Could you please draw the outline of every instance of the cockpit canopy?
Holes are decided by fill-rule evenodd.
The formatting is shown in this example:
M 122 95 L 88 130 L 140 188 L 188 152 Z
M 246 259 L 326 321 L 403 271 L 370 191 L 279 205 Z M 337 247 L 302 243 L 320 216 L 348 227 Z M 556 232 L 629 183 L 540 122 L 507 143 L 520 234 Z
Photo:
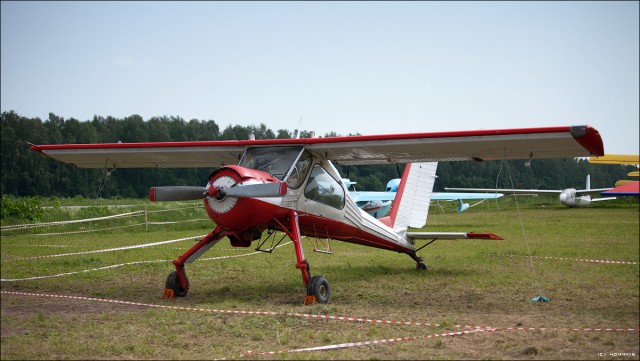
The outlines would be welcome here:
M 306 177 L 311 166 L 312 158 L 311 154 L 301 146 L 273 146 L 271 147 L 251 147 L 246 149 L 239 163 L 239 166 L 253 169 L 269 173 L 276 178 L 287 183 L 289 188 L 295 189 L 300 187 Z

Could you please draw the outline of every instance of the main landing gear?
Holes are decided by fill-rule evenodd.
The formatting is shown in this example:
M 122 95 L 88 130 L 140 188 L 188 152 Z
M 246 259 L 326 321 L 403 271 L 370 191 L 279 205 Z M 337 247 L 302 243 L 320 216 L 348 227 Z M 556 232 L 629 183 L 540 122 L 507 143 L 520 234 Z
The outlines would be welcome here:
M 306 304 L 311 304 L 316 302 L 323 303 L 329 303 L 330 291 L 328 281 L 322 276 L 315 276 L 311 277 L 310 267 L 304 256 L 301 239 L 298 221 L 298 214 L 292 210 L 289 212 L 290 230 L 280 223 L 280 227 L 294 243 L 297 262 L 295 267 L 301 270 L 303 281 L 307 290 L 307 295 L 304 302 Z
M 189 287 L 189 282 L 183 264 L 192 262 L 218 242 L 223 237 L 227 235 L 227 232 L 223 230 L 218 226 L 215 230 L 210 233 L 172 263 L 176 266 L 176 271 L 171 272 L 167 277 L 165 285 L 165 296 L 168 290 L 174 297 L 186 297 Z
M 307 290 L 307 297 L 305 300 L 310 297 L 314 297 L 317 302 L 322 303 L 329 303 L 330 291 L 328 281 L 322 276 L 313 276 L 310 281 Z
M 311 304 L 316 302 L 323 303 L 329 303 L 330 295 L 330 290 L 328 282 L 322 275 L 311 276 L 310 267 L 304 256 L 298 222 L 298 214 L 292 210 L 289 214 L 290 227 L 286 227 L 278 221 L 273 219 L 294 243 L 297 263 L 295 267 L 301 270 L 303 280 L 307 293 L 305 300 L 305 304 Z M 217 228 L 206 236 L 176 260 L 172 262 L 177 268 L 167 276 L 165 287 L 165 294 L 169 292 L 176 297 L 185 297 L 189 289 L 189 282 L 184 267 L 185 263 L 190 263 L 194 261 L 201 255 L 217 243 L 222 237 L 235 235 L 233 232 L 227 231 L 218 226 Z
M 165 288 L 173 290 L 173 295 L 177 297 L 185 297 L 188 291 L 188 279 L 185 274 L 184 276 L 186 280 L 187 286 L 185 289 L 180 283 L 177 271 L 172 271 L 168 276 L 166 280 Z

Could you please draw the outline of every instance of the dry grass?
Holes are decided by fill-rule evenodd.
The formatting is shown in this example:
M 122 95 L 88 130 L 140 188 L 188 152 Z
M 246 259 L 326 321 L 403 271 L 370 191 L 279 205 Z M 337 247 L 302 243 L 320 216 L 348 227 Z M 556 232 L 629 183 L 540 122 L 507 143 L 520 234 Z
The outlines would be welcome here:
M 499 211 L 493 206 L 477 207 L 462 215 L 431 210 L 429 229 L 448 231 L 490 231 L 505 237 L 505 241 L 438 241 L 421 252 L 430 269 L 425 273 L 414 270 L 414 262 L 405 255 L 337 242 L 331 244 L 335 253 L 329 256 L 311 252 L 309 242 L 304 245 L 313 273 L 325 275 L 332 288 L 332 303 L 323 305 L 302 306 L 304 291 L 290 243 L 272 253 L 222 260 L 199 260 L 186 267 L 192 286 L 187 297 L 165 301 L 160 297 L 166 275 L 172 270 L 171 261 L 128 266 L 49 279 L 1 283 L 3 291 L 36 292 L 138 302 L 148 304 L 223 310 L 249 310 L 274 311 L 278 315 L 240 315 L 147 307 L 83 300 L 2 294 L 2 359 L 201 359 L 205 358 L 302 359 L 639 359 L 638 331 L 574 331 L 570 328 L 639 328 L 638 205 L 604 208 L 523 207 L 519 215 L 514 208 L 503 205 Z M 201 227 L 190 231 L 156 228 L 146 232 L 114 231 L 104 234 L 40 237 L 29 235 L 2 238 L 2 279 L 74 271 L 140 260 L 174 259 L 192 244 L 188 241 L 125 251 L 20 261 L 15 258 L 105 248 L 179 238 L 209 232 Z M 423 322 L 436 325 L 423 326 L 298 318 L 291 313 L 302 313 Z M 372 340 L 385 340 L 402 337 L 410 340 L 330 350 L 292 353 L 287 350 Z M 203 258 L 250 253 L 252 249 L 232 250 L 226 241 L 209 251 Z M 432 336 L 468 329 L 459 325 L 486 326 L 497 330 L 454 336 Z M 605 259 L 636 262 L 632 264 L 608 264 L 581 262 L 576 259 Z M 550 298 L 549 303 L 531 303 L 530 298 L 542 294 Z M 556 330 L 507 330 L 514 327 L 532 328 L 543 327 Z M 37 244 L 72 246 L 67 248 L 31 247 Z M 260 355 L 271 350 L 277 355 Z

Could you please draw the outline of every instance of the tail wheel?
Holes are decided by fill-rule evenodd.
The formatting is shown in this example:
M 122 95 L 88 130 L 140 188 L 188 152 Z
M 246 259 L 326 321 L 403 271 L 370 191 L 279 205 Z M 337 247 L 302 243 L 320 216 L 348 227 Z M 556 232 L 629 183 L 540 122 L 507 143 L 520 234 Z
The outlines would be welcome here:
M 166 284 L 165 287 L 169 288 L 174 290 L 174 295 L 177 297 L 185 297 L 187 294 L 188 290 L 184 290 L 181 285 L 177 274 L 177 271 L 172 271 L 168 276 L 166 280 Z M 185 278 L 187 281 L 187 285 L 189 282 L 187 277 L 185 273 Z
M 313 276 L 309 282 L 309 286 L 307 292 L 308 296 L 315 296 L 317 302 L 322 303 L 329 303 L 330 293 L 329 285 L 327 280 L 322 276 Z

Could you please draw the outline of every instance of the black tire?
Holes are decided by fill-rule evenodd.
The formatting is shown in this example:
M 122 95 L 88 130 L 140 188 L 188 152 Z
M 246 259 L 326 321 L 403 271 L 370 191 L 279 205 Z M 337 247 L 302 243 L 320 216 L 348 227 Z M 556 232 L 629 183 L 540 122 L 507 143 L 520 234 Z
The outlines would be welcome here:
M 177 271 L 172 271 L 168 276 L 166 280 L 166 285 L 164 287 L 169 288 L 174 290 L 174 296 L 179 297 L 185 297 L 187 294 L 188 290 L 184 290 L 181 285 L 178 278 Z M 187 285 L 189 282 L 187 277 L 185 273 L 185 277 L 187 281 Z
M 322 276 L 313 276 L 309 283 L 309 287 L 307 291 L 307 295 L 312 295 L 316 297 L 316 301 L 320 303 L 329 303 L 330 293 L 329 285 L 327 280 Z

